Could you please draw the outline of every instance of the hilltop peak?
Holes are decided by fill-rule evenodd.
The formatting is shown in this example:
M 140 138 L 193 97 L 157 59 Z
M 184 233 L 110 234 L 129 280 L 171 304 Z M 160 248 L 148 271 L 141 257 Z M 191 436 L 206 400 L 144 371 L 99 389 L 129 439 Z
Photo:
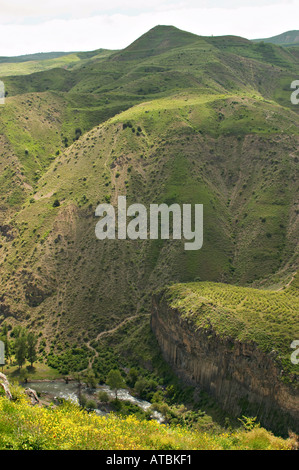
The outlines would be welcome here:
M 182 47 L 201 40 L 200 36 L 189 32 L 184 31 L 170 25 L 157 25 L 144 34 L 122 51 L 114 56 L 115 59 L 133 59 L 137 59 L 160 54 L 170 49 L 178 47 Z
M 175 31 L 179 32 L 182 31 L 178 28 L 172 25 L 157 25 L 152 28 L 146 33 L 144 33 L 144 35 L 148 34 L 150 32 L 163 32 L 165 33 L 171 31 Z

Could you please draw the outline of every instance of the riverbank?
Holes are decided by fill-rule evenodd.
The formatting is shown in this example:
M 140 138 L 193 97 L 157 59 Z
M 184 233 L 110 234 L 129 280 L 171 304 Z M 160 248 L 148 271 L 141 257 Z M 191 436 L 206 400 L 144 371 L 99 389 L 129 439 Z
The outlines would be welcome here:
M 79 406 L 83 395 L 87 404 L 94 402 L 94 406 L 92 407 L 97 414 L 104 415 L 117 411 L 115 401 L 115 392 L 106 385 L 98 385 L 93 388 L 72 378 L 66 380 L 61 378 L 54 380 L 30 380 L 19 384 L 24 388 L 30 388 L 36 391 L 40 400 L 40 405 L 48 405 L 51 403 L 58 404 L 62 400 L 67 400 Z M 149 402 L 136 397 L 131 394 L 129 390 L 121 388 L 118 392 L 118 402 L 128 402 L 138 407 L 145 412 L 149 412 L 151 417 L 160 423 L 164 422 L 164 418 L 161 413 L 151 409 L 152 404 Z M 107 393 L 107 401 L 102 402 L 99 398 L 99 392 Z
M 8 362 L 1 368 L 1 372 L 5 374 L 10 380 L 19 380 L 27 378 L 27 380 L 32 380 L 36 381 L 41 380 L 41 381 L 48 380 L 64 380 L 64 376 L 55 369 L 42 362 L 36 362 L 32 367 L 29 362 L 25 363 L 22 368 L 19 368 L 15 361 Z

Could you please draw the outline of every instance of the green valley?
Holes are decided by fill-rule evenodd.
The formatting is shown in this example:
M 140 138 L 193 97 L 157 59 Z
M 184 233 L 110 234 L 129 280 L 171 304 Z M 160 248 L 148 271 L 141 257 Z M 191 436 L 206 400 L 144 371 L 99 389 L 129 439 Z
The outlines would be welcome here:
M 231 422 L 243 417 L 224 409 L 210 395 L 197 397 L 196 385 L 177 379 L 176 371 L 163 348 L 163 344 L 152 329 L 153 301 L 158 292 L 164 291 L 169 309 L 180 312 L 184 321 L 192 323 L 193 331 L 209 328 L 212 335 L 245 345 L 253 343 L 266 356 L 274 350 L 273 368 L 283 371 L 282 383 L 298 396 L 298 366 L 290 361 L 292 341 L 298 339 L 298 204 L 299 108 L 290 103 L 291 82 L 299 78 L 299 48 L 252 41 L 235 36 L 215 37 L 198 36 L 170 26 L 156 26 L 123 50 L 68 53 L 0 60 L 0 79 L 4 82 L 6 93 L 5 105 L 0 107 L 1 150 L 0 159 L 0 327 L 6 325 L 10 340 L 13 329 L 20 325 L 38 336 L 38 362 L 60 376 L 92 373 L 100 383 L 104 383 L 110 370 L 119 369 L 127 381 L 130 369 L 135 369 L 147 380 L 157 382 L 145 395 L 150 400 L 161 391 L 172 424 L 177 424 L 179 412 L 172 409 L 184 405 L 194 412 L 207 412 L 218 432 L 223 432 L 227 419 Z M 98 240 L 95 235 L 95 207 L 104 203 L 116 206 L 119 195 L 126 195 L 129 204 L 204 204 L 204 245 L 199 251 L 185 251 L 183 240 Z M 157 446 L 174 445 L 172 431 L 158 428 Z M 151 431 L 141 422 L 145 440 L 139 443 L 146 448 L 154 444 Z M 67 423 L 81 419 L 74 410 L 61 411 Z M 237 435 L 228 446 L 247 445 L 247 436 Z M 203 444 L 190 434 L 183 440 L 200 448 Z M 222 448 L 222 442 L 210 440 L 207 447 Z M 10 429 L 9 443 L 19 445 Z M 32 421 L 35 412 L 24 409 Z M 243 405 L 243 416 L 252 409 Z M 283 445 L 273 437 L 273 446 Z M 275 428 L 265 422 L 268 432 Z M 279 433 L 286 437 L 285 427 Z

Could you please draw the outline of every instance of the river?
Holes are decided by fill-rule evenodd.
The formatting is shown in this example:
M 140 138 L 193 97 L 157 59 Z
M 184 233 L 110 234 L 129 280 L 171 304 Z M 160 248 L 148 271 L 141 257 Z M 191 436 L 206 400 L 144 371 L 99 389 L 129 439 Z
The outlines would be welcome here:
M 78 395 L 79 391 L 78 382 L 72 382 L 66 383 L 62 381 L 31 381 L 26 384 L 21 384 L 25 388 L 31 388 L 39 394 L 43 394 L 51 398 L 60 398 L 71 401 L 76 404 L 79 404 Z M 119 389 L 117 395 L 119 400 L 128 401 L 138 406 L 145 411 L 149 410 L 151 403 L 147 401 L 134 397 L 125 389 Z M 82 384 L 81 387 L 81 393 L 86 394 L 88 398 L 93 399 L 97 402 L 97 396 L 100 391 L 103 391 L 107 393 L 110 398 L 115 398 L 115 394 L 107 385 L 97 386 L 94 388 L 90 388 Z M 150 416 L 161 424 L 165 420 L 162 414 L 153 410 Z M 107 411 L 101 409 L 95 409 L 95 412 L 100 415 L 106 415 Z

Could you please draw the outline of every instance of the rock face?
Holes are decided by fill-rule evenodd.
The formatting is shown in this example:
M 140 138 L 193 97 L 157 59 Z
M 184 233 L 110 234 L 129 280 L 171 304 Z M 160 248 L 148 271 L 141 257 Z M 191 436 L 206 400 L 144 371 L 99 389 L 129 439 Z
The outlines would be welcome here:
M 10 389 L 9 383 L 7 377 L 2 373 L 0 373 L 0 387 L 2 387 L 5 393 L 5 396 L 10 400 L 14 399 L 13 398 Z M 25 388 L 24 392 L 31 400 L 31 404 L 34 405 L 40 402 L 39 401 L 36 391 L 30 388 Z
M 166 301 L 162 298 L 162 294 L 153 296 L 151 323 L 151 327 L 156 337 L 166 361 L 170 364 L 177 375 L 185 382 L 199 387 L 215 398 L 224 409 L 234 416 L 257 416 L 259 423 L 272 431 L 286 435 L 288 431 L 299 432 L 299 394 L 295 387 L 284 384 L 281 380 L 281 374 L 270 355 L 264 353 L 254 344 L 244 344 L 229 338 L 219 338 L 212 329 L 200 329 L 196 330 L 192 321 L 183 319 L 178 311 L 169 307 Z
M 9 399 L 10 399 L 11 401 L 12 397 L 9 387 L 9 383 L 6 376 L 2 373 L 0 373 L 0 387 L 2 387 L 5 393 L 5 396 Z
M 31 404 L 34 405 L 40 402 L 39 401 L 36 391 L 30 388 L 26 388 L 25 390 L 25 394 L 31 399 Z

